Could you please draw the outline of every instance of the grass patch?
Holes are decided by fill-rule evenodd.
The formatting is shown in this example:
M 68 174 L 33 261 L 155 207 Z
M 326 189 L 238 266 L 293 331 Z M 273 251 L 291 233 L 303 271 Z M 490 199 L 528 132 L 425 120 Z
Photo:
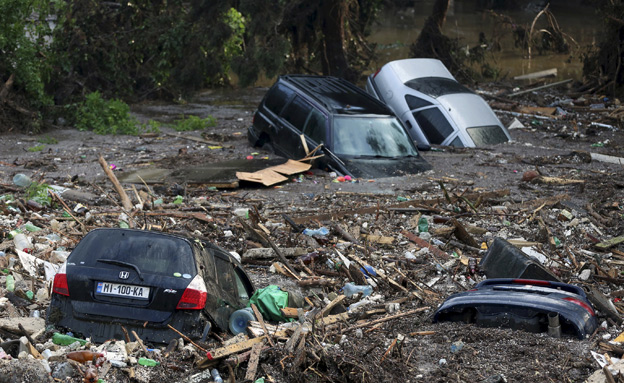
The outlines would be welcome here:
M 26 150 L 29 152 L 42 152 L 45 147 L 45 145 L 36 145 L 38 146 L 31 147 Z

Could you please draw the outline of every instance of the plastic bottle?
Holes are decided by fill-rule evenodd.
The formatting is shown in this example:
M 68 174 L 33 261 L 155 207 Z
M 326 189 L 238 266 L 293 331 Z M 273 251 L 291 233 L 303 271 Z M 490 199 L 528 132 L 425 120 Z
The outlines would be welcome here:
M 15 281 L 13 275 L 10 274 L 6 276 L 6 290 L 9 291 L 14 291 L 15 289 Z
M 13 239 L 14 244 L 17 250 L 24 251 L 25 249 L 29 249 L 32 248 L 32 244 L 30 240 L 25 234 L 20 233 L 15 235 Z
M 13 183 L 17 186 L 26 188 L 32 184 L 32 180 L 26 175 L 21 173 L 17 173 L 13 178 Z
M 58 345 L 67 346 L 75 342 L 79 342 L 81 345 L 85 345 L 87 343 L 86 340 L 81 339 L 77 338 L 64 334 L 58 333 L 54 333 L 52 339 L 53 343 Z
M 36 232 L 42 230 L 41 228 L 35 225 L 30 222 L 29 222 L 24 225 L 24 227 L 25 229 L 30 232 Z
M 211 372 L 211 374 L 215 383 L 223 383 L 223 380 L 221 376 L 220 375 L 219 371 L 216 369 L 212 369 Z
M 247 208 L 238 208 L 234 210 L 234 214 L 239 217 L 247 219 L 249 218 L 249 209 Z
M 139 357 L 138 364 L 139 364 L 143 366 L 147 366 L 151 367 L 160 365 L 160 362 L 157 361 L 153 359 L 142 357 L 140 359 Z
M 97 359 L 97 358 L 104 357 L 104 354 L 100 353 L 93 352 L 86 350 L 81 350 L 79 351 L 75 351 L 67 353 L 66 357 L 82 364 L 86 364 L 88 362 L 93 362 L 94 365 Z
M 347 297 L 351 297 L 356 294 L 361 293 L 362 293 L 362 297 L 366 297 L 372 293 L 372 287 L 369 285 L 355 285 L 354 283 L 350 282 L 349 282 L 341 289 L 345 296 Z
M 418 221 L 418 231 L 421 232 L 428 232 L 429 229 L 428 224 L 427 218 L 421 216 Z
M 246 308 L 240 309 L 231 314 L 229 321 L 229 328 L 231 332 L 235 335 L 245 332 L 247 327 L 247 323 L 251 320 L 252 321 L 256 321 L 253 311 L 250 307 Z
M 347 309 L 348 311 L 352 312 L 356 311 L 359 307 L 372 303 L 372 302 L 367 299 L 363 299 L 350 305 Z
M 327 236 L 325 235 L 329 234 L 329 229 L 326 228 L 326 227 L 322 227 L 318 229 L 305 229 L 303 230 L 303 234 L 310 236 Z

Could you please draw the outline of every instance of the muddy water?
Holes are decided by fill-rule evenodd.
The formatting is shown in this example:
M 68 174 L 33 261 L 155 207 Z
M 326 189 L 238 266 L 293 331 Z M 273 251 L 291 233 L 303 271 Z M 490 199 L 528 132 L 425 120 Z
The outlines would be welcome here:
M 489 41 L 494 36 L 500 36 L 501 51 L 488 51 L 486 56 L 490 65 L 500 70 L 501 76 L 510 77 L 557 67 L 559 79 L 575 78 L 580 79 L 582 75 L 581 51 L 598 40 L 600 22 L 593 7 L 582 5 L 582 1 L 557 2 L 553 1 L 549 7 L 561 31 L 570 37 L 569 41 L 573 49 L 569 54 L 549 54 L 540 55 L 534 50 L 530 61 L 527 51 L 515 47 L 511 29 L 520 25 L 528 30 L 543 5 L 529 4 L 518 10 L 497 12 L 510 17 L 515 24 L 497 25 L 496 19 L 479 6 L 485 1 L 473 0 L 452 0 L 444 30 L 444 34 L 459 41 L 462 46 L 473 47 L 479 43 L 479 33 L 483 32 Z M 377 45 L 378 56 L 374 63 L 377 68 L 389 61 L 409 57 L 409 47 L 416 39 L 433 6 L 434 0 L 421 0 L 415 2 L 414 7 L 401 9 L 385 9 L 382 13 L 378 24 L 374 29 L 369 40 Z M 549 25 L 546 17 L 542 16 L 536 21 L 535 30 L 544 28 Z

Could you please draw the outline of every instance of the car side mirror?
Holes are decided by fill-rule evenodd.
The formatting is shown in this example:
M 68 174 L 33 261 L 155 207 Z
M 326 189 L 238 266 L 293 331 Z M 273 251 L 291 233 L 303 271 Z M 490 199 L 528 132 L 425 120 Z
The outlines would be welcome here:
M 419 151 L 429 151 L 431 150 L 431 146 L 429 144 L 421 143 L 417 143 L 415 140 L 414 144 L 415 143 L 418 150 Z

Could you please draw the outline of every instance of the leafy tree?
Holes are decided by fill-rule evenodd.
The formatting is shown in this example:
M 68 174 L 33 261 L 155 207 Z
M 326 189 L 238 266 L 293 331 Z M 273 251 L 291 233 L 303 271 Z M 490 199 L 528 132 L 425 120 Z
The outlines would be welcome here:
M 52 103 L 52 98 L 44 91 L 44 85 L 50 74 L 50 69 L 46 60 L 48 52 L 48 39 L 51 33 L 50 25 L 47 20 L 49 9 L 55 2 L 40 0 L 0 0 L 0 106 L 0 126 L 8 127 L 15 124 L 30 128 L 40 129 L 42 122 L 42 116 L 40 112 Z

